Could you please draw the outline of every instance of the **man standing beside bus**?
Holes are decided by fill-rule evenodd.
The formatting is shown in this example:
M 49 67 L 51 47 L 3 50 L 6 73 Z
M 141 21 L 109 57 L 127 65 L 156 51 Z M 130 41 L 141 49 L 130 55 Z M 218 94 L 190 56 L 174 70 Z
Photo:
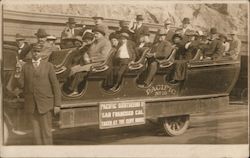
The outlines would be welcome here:
M 232 31 L 229 35 L 233 36 L 232 37 L 232 40 L 230 44 L 230 46 L 229 53 L 231 57 L 235 60 L 238 59 L 240 52 L 241 46 L 241 42 L 237 35 L 237 31 Z
M 24 108 L 27 114 L 29 115 L 32 125 L 34 144 L 37 145 L 53 145 L 52 132 L 51 134 L 52 126 L 52 121 L 51 110 L 55 107 L 59 107 L 61 103 L 61 94 L 59 84 L 52 64 L 41 59 L 41 47 L 38 45 L 31 50 L 32 57 L 32 61 L 25 63 L 22 70 L 20 74 L 16 76 L 20 85 L 20 87 L 24 89 L 24 96 L 25 104 Z

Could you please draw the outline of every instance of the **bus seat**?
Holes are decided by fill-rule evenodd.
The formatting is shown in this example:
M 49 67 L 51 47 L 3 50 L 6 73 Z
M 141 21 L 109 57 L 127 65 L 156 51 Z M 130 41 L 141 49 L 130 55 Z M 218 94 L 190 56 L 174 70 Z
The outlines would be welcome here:
M 166 68 L 171 66 L 171 64 L 172 66 L 175 60 L 176 49 L 174 48 L 171 53 L 169 57 L 166 59 L 161 60 L 157 60 L 159 63 L 159 68 Z
M 145 65 L 145 61 L 146 55 L 149 51 L 150 52 L 151 49 L 150 48 L 146 48 L 143 52 L 140 59 L 139 60 L 134 62 L 134 61 L 129 63 L 128 67 L 130 71 L 131 70 L 136 70 L 140 69 Z
M 116 49 L 111 49 L 108 57 L 109 58 L 105 59 L 107 60 L 99 64 L 92 65 L 92 68 L 91 66 L 90 71 L 93 73 L 97 73 L 107 71 L 105 70 L 109 69 L 110 66 L 108 65 L 112 64 L 112 60 L 113 56 L 116 51 Z

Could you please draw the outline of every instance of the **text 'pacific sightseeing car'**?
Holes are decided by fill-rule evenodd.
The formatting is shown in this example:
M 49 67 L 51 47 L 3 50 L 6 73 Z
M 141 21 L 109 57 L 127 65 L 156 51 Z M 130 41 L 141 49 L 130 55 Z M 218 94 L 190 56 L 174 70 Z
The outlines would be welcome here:
M 224 36 L 219 35 L 215 28 L 211 29 L 208 35 L 201 31 L 183 28 L 171 27 L 172 34 L 171 38 L 167 39 L 168 35 L 162 28 L 163 26 L 151 24 L 139 24 L 144 18 L 140 15 L 136 16 L 137 23 L 130 23 L 126 21 L 120 22 L 120 26 L 126 23 L 129 29 L 122 31 L 118 29 L 118 20 L 106 19 L 103 23 L 107 23 L 107 27 L 94 26 L 92 18 L 82 18 L 87 22 L 84 27 L 76 25 L 75 20 L 81 17 L 69 18 L 68 23 L 72 23 L 77 28 L 73 32 L 69 26 L 63 33 L 59 32 L 65 27 L 61 19 L 66 20 L 66 16 L 39 14 L 9 11 L 4 11 L 4 37 L 3 49 L 4 59 L 4 81 L 6 86 L 4 90 L 4 115 L 7 129 L 20 128 L 24 122 L 20 123 L 20 119 L 26 119 L 21 115 L 23 104 L 22 93 L 20 89 L 14 87 L 13 82 L 22 68 L 22 63 L 18 62 L 21 56 L 17 56 L 19 48 L 12 39 L 14 35 L 9 29 L 10 25 L 16 32 L 26 32 L 19 30 L 28 26 L 33 30 L 38 30 L 39 26 L 50 26 L 52 34 L 61 35 L 59 42 L 56 37 L 47 35 L 42 28 L 36 34 L 46 34 L 46 41 L 50 40 L 55 49 L 49 49 L 43 58 L 53 64 L 60 85 L 62 96 L 62 103 L 60 107 L 56 107 L 55 126 L 62 128 L 68 128 L 93 125 L 98 125 L 102 129 L 145 124 L 147 119 L 155 119 L 161 122 L 167 134 L 171 136 L 180 135 L 188 129 L 190 113 L 207 112 L 214 112 L 224 108 L 229 104 L 229 94 L 236 82 L 240 71 L 240 62 L 239 53 L 233 54 L 237 51 L 223 50 L 227 48 L 222 44 L 221 39 L 228 39 Z M 98 60 L 95 55 L 87 53 L 98 49 L 106 59 Z M 43 47 L 31 43 L 29 51 L 42 51 Z M 17 109 L 17 120 L 13 121 L 13 112 L 10 108 Z M 144 33 L 138 33 L 137 29 L 139 25 L 145 26 Z M 183 25 L 190 24 L 189 18 L 183 18 Z M 81 38 L 73 36 L 78 30 Z M 212 50 L 207 46 L 211 43 L 215 44 Z M 96 22 L 104 19 L 101 17 L 95 17 Z M 164 25 L 170 25 L 171 21 L 167 20 Z M 34 35 L 27 32 L 26 38 Z M 25 20 L 19 17 L 30 17 Z M 72 37 L 65 37 L 71 33 Z M 84 60 L 77 60 L 84 56 Z M 18 38 L 23 39 L 19 34 Z M 22 24 L 22 28 L 17 27 Z M 231 33 L 234 38 L 235 33 Z M 217 46 L 221 43 L 221 47 Z

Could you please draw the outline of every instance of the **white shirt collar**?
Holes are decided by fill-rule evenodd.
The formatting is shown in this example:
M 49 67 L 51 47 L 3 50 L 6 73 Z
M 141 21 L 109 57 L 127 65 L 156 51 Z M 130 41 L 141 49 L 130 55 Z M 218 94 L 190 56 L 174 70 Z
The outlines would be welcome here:
M 41 62 L 41 58 L 40 58 L 37 60 L 32 59 L 32 63 L 37 63 L 35 62 L 40 63 Z

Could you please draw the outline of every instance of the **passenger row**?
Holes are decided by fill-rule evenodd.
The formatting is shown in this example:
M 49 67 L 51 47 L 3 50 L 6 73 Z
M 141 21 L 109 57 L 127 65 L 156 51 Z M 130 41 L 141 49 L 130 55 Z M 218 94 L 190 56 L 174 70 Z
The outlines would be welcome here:
M 110 70 L 106 80 L 108 85 L 112 85 L 110 91 L 115 91 L 119 88 L 123 76 L 129 65 L 132 65 L 138 61 L 147 62 L 147 74 L 143 82 L 139 87 L 144 88 L 149 86 L 162 61 L 169 59 L 170 57 L 185 62 L 178 62 L 174 64 L 175 70 L 172 79 L 169 83 L 173 84 L 184 81 L 187 67 L 186 61 L 193 60 L 219 60 L 224 56 L 228 56 L 235 60 L 239 57 L 241 42 L 237 36 L 237 32 L 233 31 L 227 35 L 221 34 L 217 32 L 216 28 L 211 28 L 209 33 L 201 31 L 194 30 L 190 28 L 190 18 L 184 18 L 180 27 L 176 29 L 172 29 L 172 21 L 169 19 L 165 20 L 164 27 L 159 29 L 151 43 L 149 29 L 143 22 L 144 19 L 142 15 L 136 15 L 136 22 L 129 23 L 125 21 L 119 21 L 120 29 L 112 33 L 108 34 L 108 28 L 103 22 L 104 18 L 100 17 L 94 17 L 95 23 L 94 29 L 84 26 L 78 29 L 74 18 L 69 18 L 66 27 L 61 33 L 60 46 L 56 45 L 56 37 L 50 35 L 43 29 L 39 29 L 36 34 L 38 41 L 30 47 L 21 34 L 17 34 L 16 39 L 19 47 L 18 58 L 21 64 L 25 60 L 29 59 L 29 51 L 40 51 L 42 55 L 42 60 L 48 60 L 52 52 L 57 50 L 77 47 L 78 53 L 75 53 L 69 75 L 69 88 L 71 92 L 70 96 L 75 96 L 79 95 L 78 88 L 79 83 L 83 81 L 92 67 L 106 61 L 110 56 L 112 51 L 112 63 L 109 68 Z

